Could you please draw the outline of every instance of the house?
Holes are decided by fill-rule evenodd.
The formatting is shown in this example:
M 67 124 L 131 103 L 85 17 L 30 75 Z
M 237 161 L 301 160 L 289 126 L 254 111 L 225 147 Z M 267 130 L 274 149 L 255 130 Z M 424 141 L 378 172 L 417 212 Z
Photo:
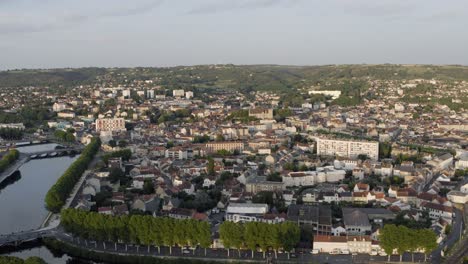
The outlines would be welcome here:
M 168 216 L 175 219 L 190 219 L 194 216 L 195 212 L 195 211 L 191 209 L 179 208 L 173 208 L 168 212 Z
M 364 235 L 371 232 L 371 228 L 372 228 L 368 218 L 368 215 L 360 210 L 356 210 L 355 208 L 344 208 L 342 209 L 343 213 L 343 219 L 346 231 L 348 235 Z
M 339 250 L 344 251 L 348 250 L 348 247 L 347 238 L 342 236 L 319 235 L 314 235 L 313 240 L 313 249 L 319 250 L 322 253 L 329 253 L 333 251 Z
M 332 228 L 331 232 L 333 236 L 340 236 L 344 234 L 346 234 L 346 230 L 343 226 L 339 225 L 335 226 L 337 227 L 332 227 Z
M 422 202 L 420 207 L 424 210 L 428 210 L 430 218 L 433 220 L 438 220 L 441 218 L 443 218 L 449 222 L 451 222 L 453 215 L 453 208 L 451 207 L 446 206 L 430 202 Z
M 122 204 L 114 206 L 112 210 L 114 215 L 119 216 L 124 215 L 128 215 L 129 213 L 129 212 L 128 208 L 126 204 Z
M 98 213 L 103 214 L 110 215 L 114 214 L 113 213 L 112 207 L 99 207 L 98 209 Z
M 372 241 L 370 237 L 371 236 L 346 236 L 347 240 L 348 250 L 352 253 L 365 253 L 367 254 L 371 252 L 372 248 Z
M 355 184 L 353 191 L 356 192 L 367 192 L 371 189 L 370 188 L 368 184 L 357 182 L 359 183 Z
M 163 208 L 161 208 L 165 211 L 169 211 L 174 208 L 178 208 L 181 202 L 178 198 L 165 197 L 164 199 Z
M 449 191 L 451 192 L 447 193 L 447 197 L 451 202 L 455 203 L 464 204 L 468 202 L 468 193 L 457 191 Z

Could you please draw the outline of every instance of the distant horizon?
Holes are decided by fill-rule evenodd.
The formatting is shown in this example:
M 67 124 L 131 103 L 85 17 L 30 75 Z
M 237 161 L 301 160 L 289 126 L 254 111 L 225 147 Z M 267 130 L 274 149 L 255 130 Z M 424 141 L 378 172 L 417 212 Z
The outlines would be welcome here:
M 337 66 L 386 66 L 384 65 L 393 66 L 421 66 L 456 67 L 468 67 L 468 64 L 426 64 L 406 63 L 402 64 L 398 63 L 367 63 L 331 64 L 296 64 L 298 65 L 290 64 L 248 64 L 220 63 L 216 64 L 213 63 L 209 64 L 178 65 L 170 66 L 94 66 L 72 67 L 63 67 L 41 68 L 22 68 L 0 69 L 0 72 L 14 71 L 29 70 L 63 70 L 68 69 L 72 70 L 77 69 L 96 68 L 107 69 L 121 69 L 144 68 L 166 68 L 189 67 L 211 66 L 222 65 L 245 66 L 269 66 L 292 67 L 314 67 Z

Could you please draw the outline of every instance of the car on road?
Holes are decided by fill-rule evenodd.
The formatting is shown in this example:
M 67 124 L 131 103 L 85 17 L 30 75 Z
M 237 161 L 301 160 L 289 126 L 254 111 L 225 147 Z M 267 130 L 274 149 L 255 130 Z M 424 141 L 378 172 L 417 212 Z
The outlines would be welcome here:
M 297 255 L 295 253 L 291 253 L 290 256 L 290 258 L 297 258 Z

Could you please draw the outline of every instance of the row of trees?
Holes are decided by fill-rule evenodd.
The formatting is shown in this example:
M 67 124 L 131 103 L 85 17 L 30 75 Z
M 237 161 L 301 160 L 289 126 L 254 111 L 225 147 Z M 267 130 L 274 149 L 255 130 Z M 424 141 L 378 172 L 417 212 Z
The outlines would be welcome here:
M 278 224 L 271 224 L 259 222 L 238 223 L 226 221 L 221 224 L 219 231 L 221 239 L 225 248 L 228 249 L 228 256 L 229 254 L 229 249 L 232 248 L 237 249 L 240 256 L 240 249 L 246 248 L 252 251 L 252 259 L 255 250 L 259 247 L 262 251 L 265 258 L 265 252 L 271 247 L 274 251 L 276 257 L 278 249 L 283 249 L 288 252 L 292 250 L 300 240 L 300 229 L 296 224 L 289 222 L 285 222 Z
M 54 133 L 54 137 L 58 140 L 62 142 L 73 142 L 75 141 L 75 137 L 72 131 L 68 130 L 66 131 L 60 130 L 56 130 Z
M 5 127 L 7 128 L 0 128 L 0 136 L 2 139 L 11 140 L 18 140 L 22 139 L 23 135 L 23 129 L 13 128 Z
M 5 264 L 46 264 L 46 262 L 41 258 L 35 256 L 31 257 L 29 257 L 24 260 L 22 258 L 11 256 L 0 256 L 0 263 Z
M 398 226 L 393 224 L 387 224 L 381 229 L 379 237 L 380 245 L 389 256 L 396 250 L 400 256 L 400 262 L 404 252 L 408 252 L 415 253 L 413 252 L 423 251 L 425 255 L 430 254 L 433 250 L 437 248 L 437 243 L 436 234 L 430 229 L 411 229 L 407 227 L 402 225 Z
M 19 158 L 19 151 L 15 149 L 14 149 L 12 150 L 11 150 L 0 159 L 0 172 L 1 172 L 5 171 L 8 166 L 9 166 Z
M 79 158 L 70 165 L 70 166 L 57 181 L 51 188 L 48 192 L 45 198 L 46 207 L 49 211 L 57 213 L 61 209 L 69 195 L 72 190 L 94 157 L 94 156 L 99 150 L 101 143 L 100 138 L 94 137 L 91 141 L 84 149 L 82 153 Z
M 114 216 L 105 215 L 94 212 L 87 212 L 82 210 L 72 209 L 64 209 L 61 214 L 61 222 L 66 230 L 83 238 L 104 241 L 122 242 L 148 246 L 148 252 L 150 246 L 156 246 L 159 252 L 161 246 L 168 246 L 172 255 L 172 247 L 177 246 L 184 247 L 184 246 L 208 248 L 212 242 L 209 222 L 203 221 L 199 221 L 192 219 L 180 220 L 164 217 L 153 217 L 148 215 Z

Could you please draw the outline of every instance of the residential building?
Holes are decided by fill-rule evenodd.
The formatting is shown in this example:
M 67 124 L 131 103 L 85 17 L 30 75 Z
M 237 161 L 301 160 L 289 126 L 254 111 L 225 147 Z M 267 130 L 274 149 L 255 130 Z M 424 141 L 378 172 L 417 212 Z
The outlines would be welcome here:
M 102 131 L 126 131 L 125 124 L 125 120 L 122 118 L 100 118 L 96 120 L 96 130 L 97 132 Z
M 273 119 L 273 109 L 257 108 L 252 108 L 254 109 L 249 109 L 249 115 L 250 117 L 254 117 L 260 119 L 266 119 L 268 120 Z
M 316 138 L 317 146 L 317 155 L 335 156 L 351 158 L 356 158 L 360 155 L 365 155 L 371 159 L 377 160 L 379 156 L 379 146 L 378 142 L 362 141 L 341 140 L 333 139 Z

